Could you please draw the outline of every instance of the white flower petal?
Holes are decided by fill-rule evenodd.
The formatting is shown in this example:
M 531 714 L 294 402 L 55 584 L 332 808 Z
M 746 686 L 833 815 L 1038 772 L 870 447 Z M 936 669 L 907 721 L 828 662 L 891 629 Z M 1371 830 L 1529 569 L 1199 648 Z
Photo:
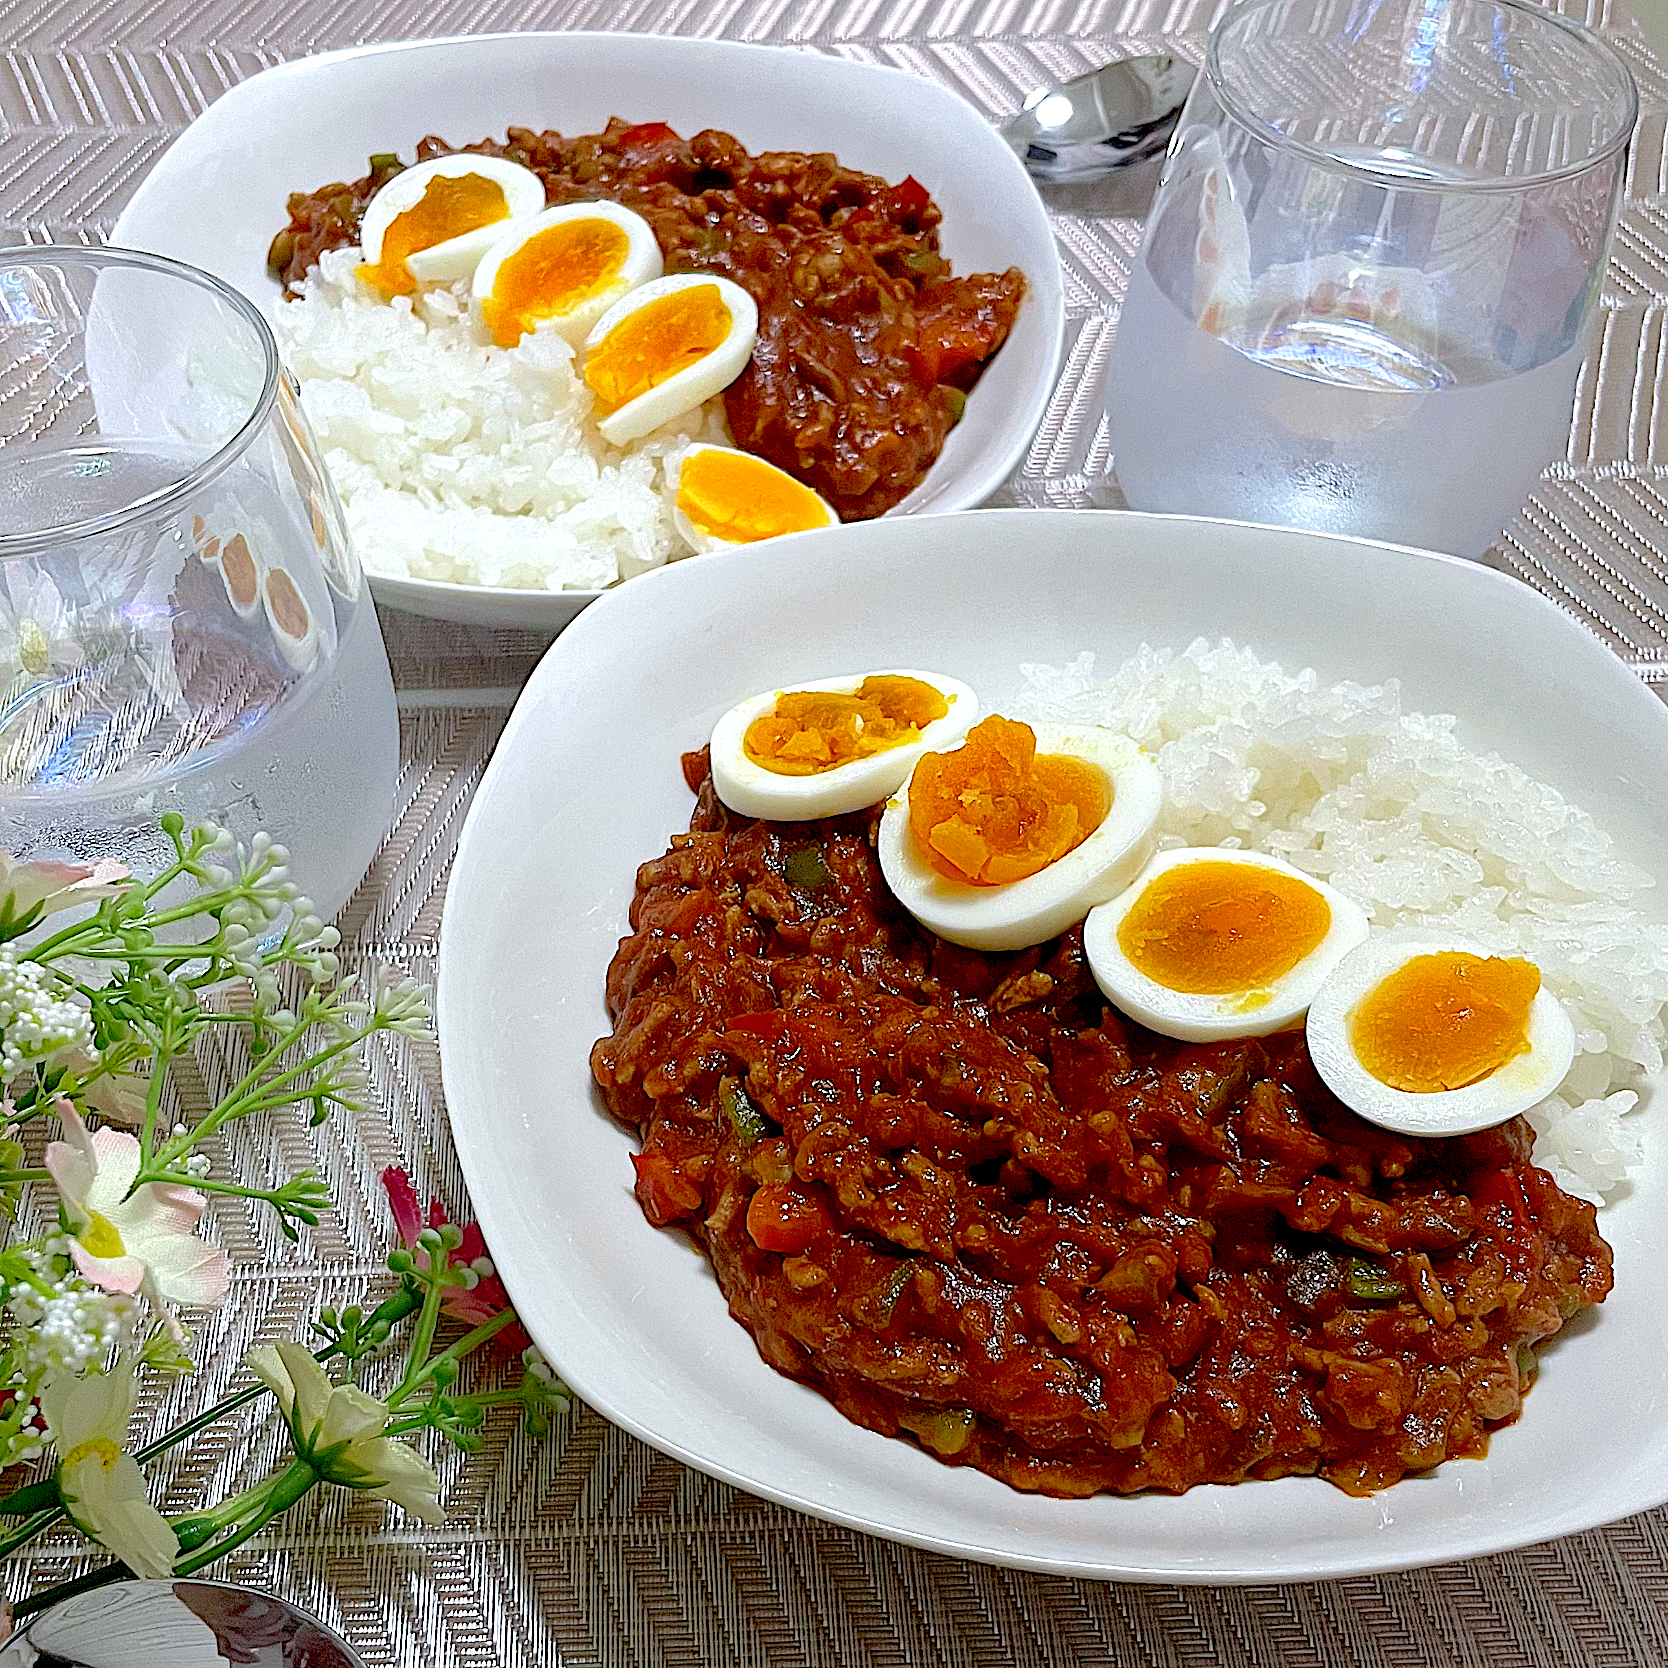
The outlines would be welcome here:
M 356 1456 L 366 1468 L 385 1480 L 369 1492 L 393 1502 L 422 1521 L 437 1523 L 444 1522 L 445 1512 L 439 1500 L 440 1479 L 434 1469 L 414 1448 L 403 1442 L 385 1437 L 362 1444 L 356 1451 Z
M 388 1419 L 388 1409 L 385 1404 L 355 1386 L 344 1385 L 335 1387 L 328 1403 L 315 1443 L 321 1452 L 345 1443 L 354 1450 L 354 1458 L 358 1460 L 360 1447 L 379 1437 Z
M 111 1459 L 106 1451 L 92 1454 L 61 1469 L 59 1481 L 67 1511 L 80 1529 L 115 1555 L 140 1577 L 162 1578 L 171 1574 L 179 1543 L 171 1527 L 146 1497 L 142 1473 L 133 1458 L 122 1453 Z
M 292 1427 L 312 1434 L 322 1427 L 332 1395 L 336 1388 L 305 1345 L 289 1340 L 278 1342 L 276 1348 L 294 1390 L 294 1409 L 292 1415 Z
M 288 1417 L 295 1402 L 295 1390 L 279 1351 L 270 1344 L 250 1348 L 243 1358 L 243 1365 L 256 1375 L 276 1396 L 283 1411 Z

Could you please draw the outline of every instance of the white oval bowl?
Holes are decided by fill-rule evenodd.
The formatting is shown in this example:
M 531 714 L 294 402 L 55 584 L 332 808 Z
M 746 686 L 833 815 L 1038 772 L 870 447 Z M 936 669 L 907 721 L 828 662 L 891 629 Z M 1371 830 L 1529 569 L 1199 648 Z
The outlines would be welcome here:
M 282 299 L 266 268 L 267 246 L 284 225 L 287 194 L 363 175 L 371 152 L 396 151 L 409 160 L 419 139 L 434 132 L 455 145 L 502 134 L 512 124 L 573 134 L 600 131 L 610 117 L 665 121 L 686 137 L 707 127 L 729 131 L 751 150 L 833 151 L 843 164 L 897 181 L 913 173 L 942 209 L 941 247 L 959 274 L 1020 267 L 1029 287 L 1010 338 L 990 364 L 931 471 L 891 515 L 969 508 L 988 497 L 1022 458 L 1052 394 L 1064 322 L 1063 282 L 1048 216 L 1020 161 L 980 113 L 946 86 L 905 72 L 804 50 L 629 33 L 531 32 L 378 44 L 299 59 L 253 75 L 210 106 L 160 158 L 115 223 L 113 243 L 173 256 L 221 276 L 273 314 Z M 464 622 L 549 630 L 562 626 L 600 593 L 590 590 L 546 592 L 371 575 L 378 599 L 410 611 Z
M 457 853 L 442 925 L 438 1023 L 452 1127 L 481 1226 L 532 1336 L 587 1403 L 647 1442 L 719 1478 L 833 1521 L 948 1554 L 1079 1576 L 1201 1583 L 1290 1581 L 1345 1576 L 1478 1556 L 1581 1530 L 1668 1500 L 1668 1404 L 1659 1391 L 1668 1342 L 1668 1152 L 1656 1107 L 1645 1109 L 1647 1166 L 1631 1192 L 1601 1217 L 1617 1257 L 1614 1295 L 1549 1348 L 1521 1422 L 1498 1433 L 1485 1461 L 1455 1461 L 1365 1500 L 1308 1477 L 1196 1489 L 1183 1496 L 1057 1500 L 1030 1496 L 849 1423 L 818 1394 L 770 1370 L 728 1310 L 707 1263 L 682 1234 L 651 1229 L 632 1196 L 634 1138 L 605 1114 L 586 1070 L 590 1044 L 609 1030 L 603 975 L 625 926 L 636 867 L 687 825 L 691 804 L 677 761 L 742 694 L 863 665 L 926 664 L 966 680 L 993 709 L 1019 692 L 1021 662 L 1062 663 L 1091 648 L 1108 669 L 1139 646 L 1229 635 L 1291 669 L 1313 665 L 1323 680 L 1400 681 L 1410 708 L 1457 714 L 1468 745 L 1499 751 L 1594 812 L 1629 858 L 1668 878 L 1668 709 L 1608 650 L 1544 597 L 1502 574 L 1464 561 L 1319 534 L 1133 513 L 1020 510 L 871 522 L 673 566 L 655 584 L 611 592 L 556 641 L 527 685 L 478 792 Z

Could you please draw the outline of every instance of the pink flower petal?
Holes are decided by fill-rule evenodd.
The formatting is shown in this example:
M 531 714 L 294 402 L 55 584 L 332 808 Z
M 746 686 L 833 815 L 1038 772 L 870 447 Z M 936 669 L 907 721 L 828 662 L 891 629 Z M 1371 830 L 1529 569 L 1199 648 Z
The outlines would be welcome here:
M 79 1272 L 86 1278 L 106 1291 L 117 1292 L 131 1295 L 138 1290 L 145 1277 L 147 1265 L 137 1257 L 126 1256 L 110 1259 L 102 1259 L 94 1256 L 77 1240 L 71 1240 L 70 1255 Z
M 482 1298 L 477 1288 L 469 1291 L 459 1290 L 449 1291 L 442 1300 L 442 1309 L 449 1317 L 464 1323 L 472 1328 L 492 1319 L 502 1311 L 503 1305 L 492 1303 Z
M 127 882 L 129 872 L 124 865 L 108 860 L 92 865 L 40 861 L 17 864 L 8 853 L 0 853 L 0 900 L 9 899 L 14 917 L 22 917 L 38 905 L 48 914 L 121 891 Z
M 165 1301 L 204 1307 L 216 1307 L 225 1297 L 229 1284 L 229 1261 L 223 1251 L 190 1237 L 160 1240 L 146 1247 L 146 1261 L 158 1292 Z
M 66 1141 L 49 1143 L 45 1151 L 44 1162 L 72 1218 L 85 1219 L 87 1197 L 97 1180 L 98 1162 L 92 1137 L 78 1111 L 70 1101 L 60 1097 L 54 1104 L 66 1137 Z
M 206 1198 L 201 1192 L 180 1184 L 159 1183 L 145 1185 L 130 1199 L 106 1213 L 123 1237 L 139 1248 L 138 1241 L 154 1236 L 189 1238 L 206 1209 Z
M 93 1205 L 107 1215 L 125 1198 L 138 1173 L 141 1161 L 140 1142 L 130 1134 L 106 1128 L 101 1128 L 92 1135 L 91 1145 L 98 1176 L 88 1196 Z
M 383 1172 L 382 1180 L 401 1241 L 408 1248 L 415 1246 L 423 1224 L 416 1195 L 405 1170 L 390 1166 Z

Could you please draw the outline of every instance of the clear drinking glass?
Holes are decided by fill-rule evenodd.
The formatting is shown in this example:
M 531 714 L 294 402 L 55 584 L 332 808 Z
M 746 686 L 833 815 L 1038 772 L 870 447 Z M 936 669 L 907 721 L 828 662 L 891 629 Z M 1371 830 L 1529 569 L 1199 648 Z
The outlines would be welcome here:
M 397 712 L 381 634 L 333 491 L 265 320 L 248 300 L 207 274 L 159 257 L 114 249 L 26 247 L 0 250 L 0 845 L 19 856 L 120 860 L 154 873 L 172 852 L 156 826 L 162 812 L 220 819 L 244 839 L 260 828 L 290 848 L 292 876 L 327 916 L 348 899 L 387 830 L 398 760 Z
M 1107 382 L 1116 475 L 1132 508 L 1194 512 L 1362 535 L 1478 557 L 1522 505 L 1546 462 L 1565 452 L 1575 385 L 1603 274 L 1639 101 L 1627 68 L 1592 32 L 1538 5 L 1512 0 L 1246 0 L 1220 22 L 1175 134 L 1117 328 Z

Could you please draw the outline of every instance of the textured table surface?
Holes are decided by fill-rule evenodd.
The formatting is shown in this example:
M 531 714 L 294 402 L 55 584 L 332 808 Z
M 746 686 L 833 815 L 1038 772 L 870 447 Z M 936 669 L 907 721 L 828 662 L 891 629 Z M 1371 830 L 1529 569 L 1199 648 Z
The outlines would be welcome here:
M 447 1467 L 449 1523 L 433 1531 L 343 1496 L 291 1515 L 229 1572 L 279 1587 L 342 1627 L 372 1665 L 487 1668 L 593 1664 L 834 1665 L 1178 1664 L 1301 1668 L 1660 1664 L 1668 1661 L 1668 1512 L 1505 1557 L 1376 1579 L 1239 1589 L 1110 1586 L 1001 1571 L 902 1549 L 765 1504 L 691 1472 L 582 1411 L 537 1449 L 498 1425 L 479 1454 Z M 0 242 L 102 240 L 136 181 L 189 121 L 232 83 L 289 56 L 371 40 L 499 29 L 605 28 L 727 35 L 889 63 L 949 81 L 989 114 L 1009 111 L 1033 85 L 1123 52 L 1170 50 L 1197 61 L 1213 10 L 1198 0 L 275 0 L 0 0 Z M 1583 374 L 1569 449 L 1491 559 L 1558 599 L 1650 680 L 1668 682 L 1668 500 L 1663 389 L 1668 341 L 1668 81 L 1633 24 L 1604 0 L 1570 10 L 1608 33 L 1638 77 L 1644 111 L 1596 349 Z M 391 614 L 383 618 L 401 701 L 403 755 L 396 826 L 342 922 L 350 950 L 432 974 L 447 871 L 470 796 L 540 642 L 522 634 L 442 627 Z M 302 1248 L 287 1247 L 264 1218 L 221 1213 L 217 1227 L 236 1264 L 234 1299 L 206 1332 L 203 1371 L 171 1400 L 197 1406 L 223 1390 L 248 1344 L 300 1332 L 321 1303 L 352 1301 L 379 1269 L 390 1228 L 376 1178 L 386 1163 L 405 1162 L 420 1191 L 467 1211 L 431 1049 L 377 1055 L 374 1110 L 313 1142 L 342 1204 Z M 1120 292 L 1141 233 L 1129 184 L 1054 204 L 1070 314 L 1060 386 L 1042 431 L 999 502 L 1072 505 L 1116 502 L 1098 396 Z M 179 1511 L 263 1473 L 280 1446 L 269 1420 L 207 1436 L 163 1480 L 164 1506 Z M 81 1562 L 67 1541 L 15 1561 L 8 1590 L 73 1573 Z M 287 1159 L 306 1163 L 309 1137 L 297 1127 L 278 1133 Z

